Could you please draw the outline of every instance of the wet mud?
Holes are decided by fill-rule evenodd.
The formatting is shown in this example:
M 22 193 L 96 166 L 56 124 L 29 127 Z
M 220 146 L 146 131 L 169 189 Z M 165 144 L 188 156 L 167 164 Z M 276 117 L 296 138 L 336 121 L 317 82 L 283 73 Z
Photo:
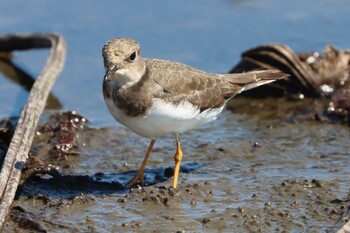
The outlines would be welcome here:
M 21 184 L 2 232 L 273 232 L 333 232 L 349 219 L 350 202 L 349 181 L 350 169 L 349 158 L 349 130 L 346 119 L 331 118 L 327 110 L 329 100 L 306 99 L 297 101 L 288 101 L 284 99 L 271 99 L 257 100 L 237 98 L 231 102 L 218 120 L 182 135 L 181 139 L 184 155 L 177 189 L 171 188 L 175 148 L 175 141 L 172 134 L 158 140 L 151 155 L 145 171 L 145 186 L 126 187 L 126 183 L 135 173 L 141 163 L 149 141 L 136 135 L 121 125 L 105 128 L 90 128 L 85 118 L 76 113 L 47 114 L 42 120 L 42 124 L 31 151 L 31 157 L 24 168 Z

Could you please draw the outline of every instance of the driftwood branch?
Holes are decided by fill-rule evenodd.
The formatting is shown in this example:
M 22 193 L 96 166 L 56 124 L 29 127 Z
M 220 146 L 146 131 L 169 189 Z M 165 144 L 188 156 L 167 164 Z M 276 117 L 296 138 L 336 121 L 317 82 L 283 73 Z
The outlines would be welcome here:
M 66 52 L 66 45 L 63 37 L 55 34 L 29 34 L 27 35 L 11 35 L 0 38 L 0 51 L 5 52 L 9 52 L 17 50 L 24 50 L 38 48 L 51 48 L 49 57 L 42 72 L 33 85 L 30 91 L 28 99 L 22 111 L 5 158 L 0 175 L 0 229 L 1 229 L 14 197 L 19 181 L 23 166 L 27 159 L 35 133 L 36 128 L 41 114 L 45 106 L 47 98 L 54 83 L 64 64 Z

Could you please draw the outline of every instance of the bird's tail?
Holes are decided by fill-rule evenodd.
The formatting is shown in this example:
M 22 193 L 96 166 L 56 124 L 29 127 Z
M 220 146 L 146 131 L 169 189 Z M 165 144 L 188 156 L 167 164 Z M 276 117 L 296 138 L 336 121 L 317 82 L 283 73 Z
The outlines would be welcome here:
M 223 75 L 229 80 L 229 82 L 242 86 L 242 88 L 241 92 L 249 90 L 257 87 L 263 85 L 273 82 L 280 79 L 286 78 L 288 75 L 278 70 L 263 70 L 259 71 L 254 71 L 243 73 L 227 74 Z

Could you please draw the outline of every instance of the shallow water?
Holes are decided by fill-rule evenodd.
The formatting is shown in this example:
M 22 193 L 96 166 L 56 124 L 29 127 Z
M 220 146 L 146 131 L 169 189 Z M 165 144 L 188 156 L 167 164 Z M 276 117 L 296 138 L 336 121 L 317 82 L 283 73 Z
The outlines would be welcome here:
M 147 166 L 146 177 L 147 188 L 129 190 L 122 185 L 132 176 L 141 163 L 149 141 L 138 136 L 114 121 L 107 111 L 102 99 L 101 84 L 103 74 L 101 48 L 108 39 L 123 36 L 132 37 L 141 43 L 144 56 L 180 61 L 210 72 L 226 72 L 239 60 L 241 51 L 257 45 L 272 42 L 286 43 L 297 51 L 320 51 L 327 44 L 333 44 L 343 49 L 348 48 L 349 31 L 343 29 L 349 22 L 346 1 L 321 1 L 306 3 L 302 1 L 216 1 L 178 1 L 170 3 L 140 2 L 136 4 L 111 1 L 104 1 L 103 5 L 93 1 L 67 3 L 59 1 L 33 1 L 26 3 L 16 0 L 3 3 L 0 12 L 0 33 L 18 32 L 53 31 L 61 33 L 67 39 L 68 49 L 66 65 L 52 92 L 60 101 L 64 109 L 76 110 L 90 121 L 90 129 L 81 130 L 78 135 L 79 154 L 54 163 L 59 172 L 74 179 L 86 175 L 98 182 L 87 181 L 89 187 L 71 186 L 67 177 L 63 180 L 67 184 L 49 183 L 55 175 L 46 174 L 26 182 L 13 206 L 20 206 L 33 214 L 35 220 L 49 232 L 172 232 L 176 231 L 197 232 L 248 232 L 263 231 L 307 232 L 334 231 L 349 217 L 349 129 L 345 125 L 316 122 L 309 119 L 306 109 L 314 100 L 295 102 L 271 99 L 261 100 L 233 99 L 218 120 L 181 136 L 184 157 L 177 190 L 169 189 L 175 148 L 173 135 L 169 135 L 157 141 Z M 18 113 L 27 96 L 25 91 L 1 77 L 0 96 L 4 99 L 0 114 L 1 118 Z M 35 76 L 39 74 L 47 55 L 47 51 L 15 53 L 14 61 L 27 71 Z M 32 151 L 43 160 L 47 159 L 45 143 L 47 138 L 38 136 Z M 29 231 L 18 227 L 18 223 L 9 219 L 2 232 Z M 18 15 L 18 9 L 26 9 L 24 13 Z M 47 110 L 46 115 L 53 113 Z
M 67 39 L 68 50 L 65 68 L 53 88 L 53 93 L 59 98 L 65 109 L 75 110 L 87 117 L 97 126 L 115 125 L 104 104 L 101 92 L 101 83 L 104 72 L 101 53 L 101 49 L 107 40 L 117 37 L 130 37 L 141 43 L 143 56 L 177 61 L 194 66 L 209 72 L 226 73 L 240 60 L 240 54 L 245 50 L 258 45 L 275 42 L 287 44 L 296 51 L 321 51 L 326 44 L 332 44 L 342 49 L 349 48 L 350 31 L 343 28 L 350 23 L 347 7 L 350 3 L 346 0 L 307 2 L 301 0 L 276 2 L 272 0 L 260 1 L 256 0 L 236 1 L 227 0 L 215 1 L 206 0 L 188 1 L 183 0 L 170 3 L 155 1 L 139 1 L 133 2 L 108 0 L 101 3 L 89 0 L 83 3 L 55 1 L 48 2 L 40 0 L 28 2 L 15 0 L 2 3 L 0 10 L 0 34 L 27 32 L 59 32 Z M 48 52 L 40 51 L 15 53 L 15 61 L 35 76 L 39 74 Z M 1 80 L 0 99 L 8 99 L 0 111 L 0 117 L 6 116 L 16 103 L 12 98 L 22 98 L 23 93 L 11 86 L 10 82 Z M 26 9 L 20 15 L 17 9 Z M 5 94 L 10 92 L 14 94 L 10 96 Z

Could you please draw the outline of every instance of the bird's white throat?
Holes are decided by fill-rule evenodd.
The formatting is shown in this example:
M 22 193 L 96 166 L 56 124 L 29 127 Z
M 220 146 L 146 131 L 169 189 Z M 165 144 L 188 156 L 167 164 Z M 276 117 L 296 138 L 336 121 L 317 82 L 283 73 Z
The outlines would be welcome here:
M 134 84 L 139 81 L 142 77 L 144 73 L 144 71 L 142 72 L 136 69 L 124 68 L 120 68 L 122 69 L 118 69 L 114 74 L 108 74 L 109 77 L 108 78 L 112 83 L 113 86 L 122 87 L 128 87 Z

